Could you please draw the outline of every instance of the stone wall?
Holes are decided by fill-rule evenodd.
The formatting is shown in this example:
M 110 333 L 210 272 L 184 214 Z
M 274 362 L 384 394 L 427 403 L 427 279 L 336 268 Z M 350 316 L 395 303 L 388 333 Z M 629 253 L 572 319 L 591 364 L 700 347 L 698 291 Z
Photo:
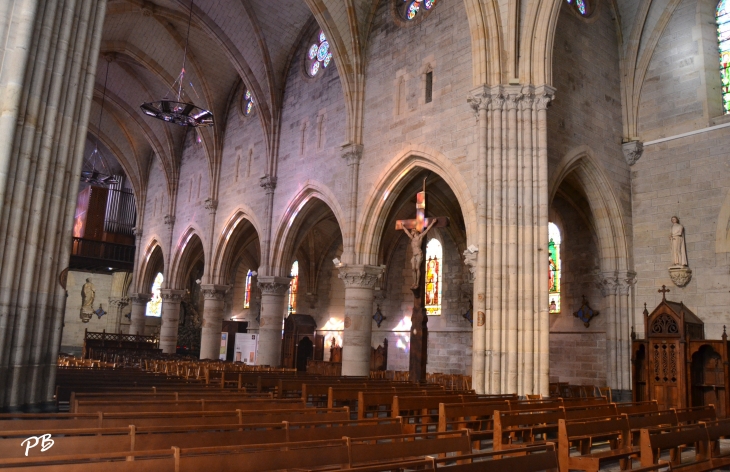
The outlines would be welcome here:
M 727 150 L 730 143 L 730 128 L 721 128 L 675 139 L 677 133 L 700 131 L 711 125 L 727 122 L 727 116 L 720 116 L 719 66 L 714 18 L 715 2 L 685 0 L 678 6 L 659 41 L 648 67 L 639 113 L 639 128 L 645 144 L 643 155 L 632 168 L 632 191 L 635 241 L 634 250 L 638 282 L 634 325 L 637 331 L 643 334 L 644 328 L 641 312 L 645 302 L 650 312 L 662 298 L 657 290 L 664 284 L 672 291 L 666 295 L 669 300 L 682 301 L 705 322 L 705 336 L 717 340 L 728 321 L 728 307 L 730 303 L 730 264 L 728 224 L 730 213 L 730 163 Z M 672 264 L 669 244 L 670 218 L 677 215 L 685 229 L 689 265 L 693 272 L 691 281 L 684 287 L 676 287 L 669 278 L 668 267 Z

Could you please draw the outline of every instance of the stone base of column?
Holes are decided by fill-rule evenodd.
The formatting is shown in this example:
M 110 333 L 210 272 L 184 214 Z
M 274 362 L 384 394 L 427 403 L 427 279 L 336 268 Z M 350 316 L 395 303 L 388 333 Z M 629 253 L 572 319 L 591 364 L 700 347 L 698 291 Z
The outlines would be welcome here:
M 286 297 L 290 284 L 290 279 L 286 277 L 264 276 L 258 276 L 258 286 L 261 292 L 261 308 L 257 362 L 260 365 L 279 366 L 281 362 L 282 324 L 286 310 Z
M 176 353 L 180 310 L 182 297 L 186 292 L 183 290 L 161 289 L 160 293 L 162 300 L 161 316 L 160 339 L 160 344 L 159 346 L 163 353 L 168 354 L 172 354 Z
M 219 359 L 221 342 L 222 323 L 224 304 L 224 296 L 230 287 L 223 285 L 203 284 L 201 287 L 204 298 L 203 318 L 202 327 L 201 338 L 200 359 Z
M 133 295 L 129 298 L 132 304 L 130 322 L 129 334 L 134 334 L 145 335 L 145 320 L 147 304 L 151 298 L 151 294 L 142 294 L 138 293 Z
M 373 304 L 375 284 L 384 271 L 385 266 L 354 265 L 341 264 L 338 268 L 340 272 L 339 276 L 345 283 L 345 313 L 343 339 L 342 366 L 342 376 L 369 376 L 370 368 Z

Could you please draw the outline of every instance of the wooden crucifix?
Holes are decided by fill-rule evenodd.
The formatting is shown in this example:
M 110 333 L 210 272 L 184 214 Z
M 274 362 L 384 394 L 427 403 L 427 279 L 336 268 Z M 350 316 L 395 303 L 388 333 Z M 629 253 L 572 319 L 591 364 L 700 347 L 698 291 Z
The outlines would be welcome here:
M 428 327 L 427 329 L 428 318 L 425 306 L 425 289 L 426 263 L 424 255 L 426 251 L 426 234 L 434 227 L 446 227 L 450 224 L 448 218 L 442 217 L 426 218 L 426 179 L 424 179 L 423 190 L 417 193 L 416 200 L 416 218 L 409 220 L 397 220 L 395 229 L 398 231 L 403 230 L 411 240 L 412 256 L 411 262 L 413 274 L 413 284 L 411 288 L 414 298 L 411 321 L 409 365 L 410 380 L 414 382 L 421 382 L 426 380 L 427 351 Z

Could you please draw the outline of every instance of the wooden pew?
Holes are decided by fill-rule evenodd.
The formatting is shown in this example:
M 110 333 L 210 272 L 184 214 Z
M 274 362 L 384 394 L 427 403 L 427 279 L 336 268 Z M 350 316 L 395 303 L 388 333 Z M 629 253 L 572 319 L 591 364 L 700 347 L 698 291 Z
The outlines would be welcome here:
M 695 424 L 703 421 L 709 421 L 716 420 L 717 417 L 714 405 L 710 405 L 706 406 L 681 409 L 675 409 L 677 416 L 678 424 L 683 425 Z
M 391 415 L 402 417 L 407 425 L 414 431 L 419 427 L 423 433 L 432 425 L 434 430 L 437 430 L 438 414 L 441 403 L 457 403 L 474 402 L 478 401 L 477 395 L 447 395 L 437 394 L 435 395 L 428 395 L 408 396 L 394 395 L 391 410 Z
M 674 426 L 678 425 L 676 410 L 671 409 L 669 410 L 664 410 L 636 413 L 629 415 L 623 414 L 627 416 L 632 436 L 632 445 L 639 445 L 640 433 L 641 429 L 652 428 L 663 426 Z
M 164 449 L 165 450 L 119 453 L 107 453 L 55 456 L 51 455 L 45 455 L 37 457 L 11 458 L 0 458 L 0 469 L 4 472 L 97 472 L 101 470 L 105 472 L 178 472 L 177 463 L 178 448 Z
M 376 462 L 391 462 L 398 459 L 423 457 L 428 455 L 445 454 L 463 455 L 471 453 L 471 441 L 468 430 L 461 430 L 445 433 L 421 433 L 371 437 L 367 438 L 347 438 L 349 451 L 349 467 Z
M 722 453 L 720 447 L 720 439 L 730 439 L 730 418 L 724 419 L 702 422 L 707 432 L 712 459 L 719 458 L 725 458 L 729 456 L 730 452 Z
M 630 415 L 636 413 L 641 413 L 645 412 L 658 411 L 658 404 L 654 399 L 653 401 L 639 402 L 615 403 L 617 410 L 617 414 L 624 414 Z
M 493 450 L 499 451 L 536 444 L 536 436 L 545 436 L 549 433 L 557 431 L 558 420 L 565 418 L 565 412 L 563 408 L 519 411 L 494 411 Z M 514 443 L 518 438 L 522 443 Z
M 46 430 L 126 427 L 132 424 L 138 427 L 156 426 L 163 425 L 169 426 L 268 423 L 277 423 L 283 421 L 340 421 L 349 420 L 349 408 L 324 409 L 304 408 L 293 410 L 243 411 L 239 410 L 202 412 L 122 413 L 72 414 L 67 413 L 45 414 L 0 414 L 0 431 L 11 431 L 24 430 L 35 431 L 41 434 Z
M 546 445 L 516 449 L 507 453 L 501 452 L 485 452 L 459 456 L 458 464 L 453 464 L 453 458 L 441 458 L 429 457 L 429 459 L 405 461 L 353 468 L 340 470 L 352 472 L 391 472 L 395 469 L 400 470 L 438 471 L 449 472 L 502 472 L 506 471 L 535 472 L 556 470 L 558 465 L 557 456 L 553 442 Z M 497 460 L 494 455 L 501 455 Z M 312 469 L 307 472 L 314 472 Z
M 708 433 L 704 424 L 696 424 L 646 429 L 642 429 L 640 435 L 641 465 L 646 466 L 656 464 L 662 451 L 670 450 L 670 463 L 674 466 L 681 465 L 681 450 L 688 446 L 695 448 L 695 457 L 693 462 L 703 462 L 711 459 Z
M 561 472 L 567 472 L 571 469 L 575 469 L 593 472 L 597 472 L 606 461 L 620 459 L 624 464 L 639 453 L 639 448 L 631 444 L 630 426 L 626 415 L 603 418 L 595 418 L 584 421 L 559 420 L 558 445 L 558 455 Z M 611 449 L 592 452 L 592 444 L 595 439 L 603 440 L 608 438 Z M 571 444 L 577 441 L 579 456 L 570 455 Z
M 403 434 L 402 422 L 398 419 L 386 419 L 381 420 L 313 422 L 291 423 L 287 422 L 259 424 L 232 424 L 193 426 L 161 426 L 138 428 L 132 425 L 126 428 L 105 428 L 50 430 L 45 431 L 54 442 L 53 453 L 66 455 L 156 450 L 174 447 L 183 448 L 225 446 L 335 439 L 340 439 L 344 436 L 354 438 Z M 0 432 L 0 458 L 24 457 L 26 448 L 20 444 L 26 438 L 37 435 L 38 431 L 15 431 L 11 432 Z M 29 457 L 48 455 L 39 447 L 34 447 L 27 450 Z
M 75 400 L 75 410 L 71 413 L 91 413 L 100 411 L 105 413 L 120 412 L 163 412 L 204 411 L 245 410 L 294 409 L 305 407 L 304 403 L 297 399 L 236 399 L 192 400 L 126 401 L 109 402 L 105 401 L 93 401 Z

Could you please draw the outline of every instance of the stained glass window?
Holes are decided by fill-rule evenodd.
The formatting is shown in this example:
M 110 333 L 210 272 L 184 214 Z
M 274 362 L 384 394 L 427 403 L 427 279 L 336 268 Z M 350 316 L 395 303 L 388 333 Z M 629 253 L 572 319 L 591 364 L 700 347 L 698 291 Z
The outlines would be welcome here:
M 428 316 L 435 316 L 441 314 L 441 290 L 442 292 L 441 282 L 442 244 L 436 239 L 431 239 L 428 243 L 426 249 L 426 270 L 425 293 L 425 304 Z
M 244 304 L 244 309 L 246 309 L 250 308 L 251 288 L 252 272 L 250 269 L 247 273 L 245 285 Z
M 400 4 L 399 8 L 403 17 L 407 20 L 412 20 L 416 18 L 421 11 L 427 11 L 432 9 L 435 4 L 437 0 L 397 0 Z
M 163 277 L 162 273 L 158 273 L 154 280 L 152 287 L 152 296 L 151 300 L 147 304 L 146 311 L 145 315 L 153 317 L 161 317 L 161 297 L 160 292 L 161 286 L 163 282 Z
M 720 68 L 722 91 L 723 110 L 725 114 L 730 113 L 730 6 L 726 0 L 721 0 L 718 4 L 716 11 L 716 20 L 719 44 L 720 62 Z
M 243 113 L 247 116 L 251 114 L 254 108 L 255 103 L 252 94 L 247 88 L 244 95 Z
M 313 44 L 310 45 L 307 54 L 307 73 L 312 77 L 316 76 L 319 71 L 328 67 L 332 60 L 332 53 L 329 48 L 329 43 L 323 31 L 320 31 Z
M 561 288 L 561 262 L 560 255 L 561 235 L 557 226 L 553 223 L 549 223 L 549 242 L 548 246 L 549 256 L 549 313 L 559 313 L 561 302 L 560 292 Z
M 297 305 L 298 281 L 298 261 L 294 261 L 291 268 L 290 277 L 291 277 L 290 286 L 288 294 L 288 313 L 291 314 L 296 313 Z
M 588 12 L 586 0 L 567 0 L 567 3 L 573 5 L 578 11 L 581 15 L 586 16 Z

